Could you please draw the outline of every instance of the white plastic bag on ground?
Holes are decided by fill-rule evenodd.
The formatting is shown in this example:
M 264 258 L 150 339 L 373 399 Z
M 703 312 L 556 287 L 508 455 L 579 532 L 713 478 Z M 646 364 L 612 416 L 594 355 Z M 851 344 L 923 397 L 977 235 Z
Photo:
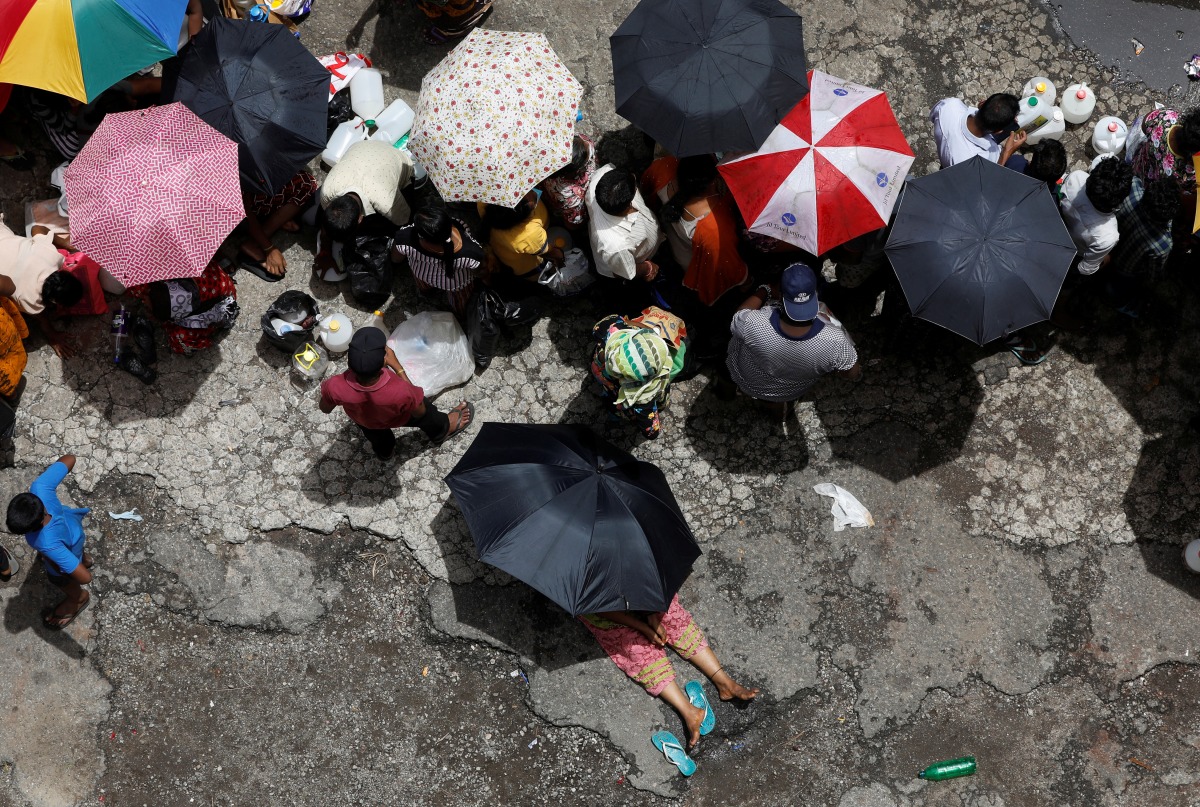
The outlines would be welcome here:
M 869 511 L 850 493 L 836 484 L 828 483 L 822 483 L 814 486 L 814 491 L 821 495 L 832 497 L 834 501 L 831 510 L 834 520 L 834 531 L 843 531 L 846 526 L 859 527 L 874 526 L 874 521 Z
M 556 296 L 565 297 L 579 294 L 594 282 L 595 278 L 590 272 L 590 264 L 585 254 L 578 247 L 565 251 L 565 262 L 562 268 L 550 266 L 543 270 L 538 282 L 548 287 Z
M 423 388 L 426 395 L 432 397 L 449 387 L 464 383 L 472 377 L 475 365 L 471 355 L 467 337 L 452 313 L 425 311 L 407 319 L 395 329 L 387 341 L 414 384 Z

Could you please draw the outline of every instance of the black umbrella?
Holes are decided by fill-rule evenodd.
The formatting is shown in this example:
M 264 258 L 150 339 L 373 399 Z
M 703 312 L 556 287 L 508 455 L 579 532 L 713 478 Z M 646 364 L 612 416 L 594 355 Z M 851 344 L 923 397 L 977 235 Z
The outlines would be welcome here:
M 481 559 L 529 584 L 573 615 L 616 610 L 664 611 L 701 553 L 660 469 L 608 444 L 584 426 L 485 423 L 469 449 L 445 480 L 465 517 Z
M 1075 254 L 1074 245 L 1045 183 L 976 156 L 951 168 L 907 182 L 901 196 L 892 231 L 885 248 L 914 316 L 933 322 L 982 345 L 1049 318 Z
M 809 91 L 800 17 L 777 0 L 642 0 L 611 37 L 617 111 L 677 157 L 720 151 L 756 151 L 780 121 Z
M 164 77 L 164 99 L 179 101 L 239 145 L 239 165 L 244 186 L 253 191 L 275 194 L 325 146 L 329 72 L 284 26 L 219 17 L 213 18 L 181 52 L 178 70 Z

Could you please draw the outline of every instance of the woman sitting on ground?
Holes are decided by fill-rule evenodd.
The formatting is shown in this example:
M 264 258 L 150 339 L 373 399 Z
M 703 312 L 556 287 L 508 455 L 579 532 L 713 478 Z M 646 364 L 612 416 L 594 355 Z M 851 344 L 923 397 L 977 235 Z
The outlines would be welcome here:
M 310 172 L 303 170 L 298 173 L 275 195 L 263 193 L 244 194 L 244 203 L 247 214 L 245 220 L 247 238 L 239 247 L 240 266 L 268 282 L 280 281 L 286 272 L 287 264 L 282 252 L 271 240 L 276 231 L 297 232 L 300 227 L 295 220 L 312 201 L 318 187 L 317 180 Z
M 26 319 L 33 318 L 38 324 L 50 346 L 60 358 L 67 358 L 75 352 L 64 336 L 52 326 L 51 321 L 60 312 L 77 304 L 84 296 L 84 287 L 78 279 L 63 269 L 64 259 L 58 248 L 58 243 L 45 227 L 35 226 L 31 237 L 18 236 L 0 222 L 0 271 L 12 280 L 14 288 L 10 296 Z
M 393 238 L 391 257 L 393 261 L 406 260 L 420 293 L 440 296 L 460 320 L 465 320 L 467 303 L 475 288 L 477 279 L 484 270 L 485 252 L 461 219 L 451 217 L 443 206 L 432 206 L 416 211 L 412 223 L 397 230 Z
M 416 0 L 417 7 L 431 22 L 424 32 L 424 38 L 427 44 L 432 45 L 454 44 L 484 22 L 493 11 L 493 0 Z
M 541 189 L 530 190 L 513 208 L 479 202 L 478 209 L 482 224 L 488 234 L 488 244 L 495 259 L 510 270 L 514 276 L 536 283 L 547 262 L 559 267 L 563 265 L 565 258 L 563 250 L 549 242 L 547 230 L 549 213 L 541 198 Z
M 687 728 L 687 750 L 693 750 L 699 741 L 706 710 L 693 704 L 688 695 L 675 682 L 675 674 L 664 648 L 669 644 L 680 657 L 690 662 L 715 685 L 722 701 L 750 701 L 759 694 L 759 689 L 748 689 L 738 683 L 725 671 L 689 612 L 681 607 L 677 595 L 672 598 L 666 613 L 652 613 L 621 611 L 582 615 L 580 619 L 621 671 L 638 683 L 652 696 L 660 697 L 679 713 Z

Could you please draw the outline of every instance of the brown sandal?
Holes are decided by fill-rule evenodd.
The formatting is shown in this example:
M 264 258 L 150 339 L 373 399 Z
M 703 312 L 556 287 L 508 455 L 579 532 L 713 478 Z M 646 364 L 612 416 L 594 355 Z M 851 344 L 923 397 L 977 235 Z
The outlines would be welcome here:
M 434 441 L 437 446 L 441 444 L 465 430 L 470 425 L 473 420 L 474 412 L 474 405 L 466 401 L 464 401 L 449 411 L 453 413 L 456 412 L 459 416 L 455 425 L 449 428 L 446 434 L 441 438 Z
M 91 600 L 90 594 L 74 613 L 65 615 L 57 613 L 57 606 L 46 610 L 43 614 L 43 624 L 48 630 L 59 631 L 69 626 L 79 615 L 85 611 L 90 604 Z

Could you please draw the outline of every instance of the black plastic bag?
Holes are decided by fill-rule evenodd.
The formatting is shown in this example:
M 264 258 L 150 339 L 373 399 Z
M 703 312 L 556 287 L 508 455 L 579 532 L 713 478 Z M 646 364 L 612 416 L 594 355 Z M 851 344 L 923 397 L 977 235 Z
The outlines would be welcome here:
M 313 341 L 314 336 L 313 331 L 319 312 L 317 301 L 306 293 L 296 290 L 287 290 L 265 312 L 260 321 L 262 332 L 267 342 L 278 349 L 289 354 L 296 352 L 303 343 Z M 271 323 L 271 319 L 278 319 L 299 326 L 297 330 L 291 331 L 285 334 L 279 334 Z
M 327 140 L 340 123 L 351 120 L 355 117 L 351 104 L 350 91 L 348 86 L 335 94 L 328 102 L 327 123 Z
M 393 290 L 394 271 L 390 256 L 391 238 L 397 228 L 390 220 L 379 214 L 371 214 L 359 222 L 352 245 L 349 241 L 344 243 L 342 253 L 344 270 L 349 276 L 351 292 L 355 300 L 366 309 L 380 309 L 385 305 Z
M 542 316 L 539 302 L 533 298 L 507 303 L 495 289 L 484 289 L 472 297 L 467 310 L 467 334 L 474 360 L 480 369 L 486 369 L 494 356 L 497 342 L 502 329 L 534 323 Z

